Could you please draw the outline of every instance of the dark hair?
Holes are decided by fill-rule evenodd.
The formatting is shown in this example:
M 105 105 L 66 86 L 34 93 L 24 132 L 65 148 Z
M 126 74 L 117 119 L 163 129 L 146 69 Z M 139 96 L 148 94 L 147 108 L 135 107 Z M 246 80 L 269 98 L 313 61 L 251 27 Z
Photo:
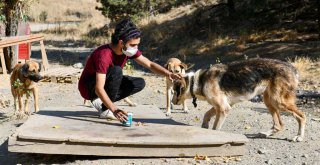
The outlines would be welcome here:
M 116 25 L 115 31 L 112 35 L 111 37 L 112 41 L 112 44 L 118 44 L 119 40 L 123 40 L 124 42 L 125 43 L 131 39 L 139 38 L 141 36 L 141 32 L 140 31 L 133 22 L 129 19 L 125 19 L 121 21 Z

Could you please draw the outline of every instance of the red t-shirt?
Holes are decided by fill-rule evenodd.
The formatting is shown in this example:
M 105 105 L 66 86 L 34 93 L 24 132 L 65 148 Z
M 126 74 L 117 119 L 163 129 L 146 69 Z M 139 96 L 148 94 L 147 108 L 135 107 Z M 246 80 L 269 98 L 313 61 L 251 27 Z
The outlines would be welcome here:
M 92 53 L 87 60 L 85 67 L 82 73 L 78 84 L 78 88 L 82 97 L 85 99 L 90 100 L 89 95 L 89 93 L 86 84 L 90 81 L 95 81 L 96 77 L 96 73 L 101 73 L 106 74 L 109 67 L 118 66 L 122 68 L 124 67 L 128 59 L 134 59 L 138 57 L 142 54 L 138 49 L 137 53 L 133 56 L 129 57 L 123 54 L 122 55 L 118 55 L 113 51 L 109 45 L 103 45 L 95 49 Z

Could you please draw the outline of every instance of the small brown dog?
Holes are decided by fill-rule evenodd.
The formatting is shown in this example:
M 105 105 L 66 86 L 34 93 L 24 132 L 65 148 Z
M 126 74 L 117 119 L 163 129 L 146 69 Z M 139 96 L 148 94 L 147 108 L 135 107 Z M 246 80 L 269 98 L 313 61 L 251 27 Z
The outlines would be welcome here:
M 188 68 L 188 66 L 184 63 L 179 60 L 180 59 L 174 58 L 170 58 L 165 65 L 165 68 L 170 71 L 170 72 L 175 73 L 185 74 L 185 72 Z M 171 103 L 172 97 L 173 92 L 174 94 L 173 87 L 173 81 L 168 78 L 166 78 L 166 115 L 169 116 L 171 115 L 172 102 Z M 183 103 L 183 108 L 184 112 L 188 113 L 189 112 L 188 108 L 186 104 L 186 99 Z
M 283 130 L 284 126 L 280 118 L 280 111 L 290 112 L 298 122 L 298 134 L 293 139 L 293 141 L 302 141 L 304 137 L 306 118 L 303 112 L 299 111 L 295 103 L 296 96 L 295 92 L 298 85 L 298 74 L 296 69 L 289 63 L 272 59 L 267 59 L 257 58 L 226 64 L 217 64 L 212 66 L 208 69 L 203 69 L 199 70 L 194 73 L 188 73 L 187 76 L 179 80 L 174 81 L 174 96 L 172 102 L 175 104 L 180 104 L 189 98 L 193 98 L 195 103 L 196 98 L 205 100 L 212 105 L 211 109 L 205 113 L 202 125 L 203 128 L 208 128 L 210 119 L 214 116 L 216 116 L 213 126 L 213 129 L 220 130 L 228 113 L 231 109 L 231 106 L 236 103 L 252 99 L 255 95 L 263 93 L 264 102 L 273 118 L 273 126 L 269 131 L 259 133 L 265 137 L 271 136 L 280 131 Z
M 28 115 L 30 115 L 29 108 L 29 98 L 31 94 L 32 92 L 33 94 L 34 100 L 34 104 L 35 112 L 38 112 L 39 110 L 38 95 L 38 91 L 37 82 L 41 80 L 42 78 L 40 74 L 39 73 L 41 69 L 41 67 L 40 63 L 33 61 L 28 61 L 24 64 L 16 64 L 14 68 L 10 79 L 11 87 L 11 91 L 14 98 L 15 113 L 19 111 L 19 115 L 23 115 L 23 112 Z M 25 94 L 26 98 L 24 105 L 24 112 L 22 109 L 22 98 Z M 19 109 L 16 103 L 18 98 Z

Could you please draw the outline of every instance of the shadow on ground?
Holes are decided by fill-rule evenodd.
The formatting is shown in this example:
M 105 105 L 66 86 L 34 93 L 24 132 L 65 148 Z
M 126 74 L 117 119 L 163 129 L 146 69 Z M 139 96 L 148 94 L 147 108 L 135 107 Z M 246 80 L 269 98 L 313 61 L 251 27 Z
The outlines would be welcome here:
M 85 59 L 86 61 L 87 56 L 89 56 L 91 52 L 91 50 L 75 51 L 70 50 L 66 50 L 60 49 L 62 50 L 56 49 L 47 49 L 46 52 L 48 59 L 49 64 L 55 63 L 56 64 L 64 65 L 68 66 L 72 65 L 76 63 L 80 63 L 85 64 Z M 41 54 L 41 50 L 33 50 L 32 53 L 32 58 L 40 60 L 42 59 Z
M 109 125 L 119 126 L 123 127 L 123 124 L 119 123 L 120 122 L 115 123 L 113 122 L 109 122 L 106 120 L 97 120 L 98 116 L 97 117 L 97 112 L 93 111 L 66 111 L 58 110 L 60 111 L 50 110 L 43 110 L 37 113 L 39 115 L 44 115 L 49 116 L 60 117 L 75 120 L 85 121 L 90 122 Z M 137 122 L 148 123 L 152 123 L 170 125 L 186 125 L 186 124 L 174 121 L 175 120 L 170 119 L 166 119 L 158 118 L 160 119 L 154 118 L 134 118 L 133 121 Z

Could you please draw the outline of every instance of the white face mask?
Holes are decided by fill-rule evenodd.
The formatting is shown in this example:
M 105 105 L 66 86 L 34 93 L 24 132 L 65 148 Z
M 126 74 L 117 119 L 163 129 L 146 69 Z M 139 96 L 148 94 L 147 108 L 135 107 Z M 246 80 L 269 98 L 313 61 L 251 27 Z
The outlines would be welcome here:
M 125 50 L 122 49 L 122 51 L 126 56 L 131 57 L 135 55 L 137 53 L 138 49 L 130 47 L 126 47 L 128 48 Z

